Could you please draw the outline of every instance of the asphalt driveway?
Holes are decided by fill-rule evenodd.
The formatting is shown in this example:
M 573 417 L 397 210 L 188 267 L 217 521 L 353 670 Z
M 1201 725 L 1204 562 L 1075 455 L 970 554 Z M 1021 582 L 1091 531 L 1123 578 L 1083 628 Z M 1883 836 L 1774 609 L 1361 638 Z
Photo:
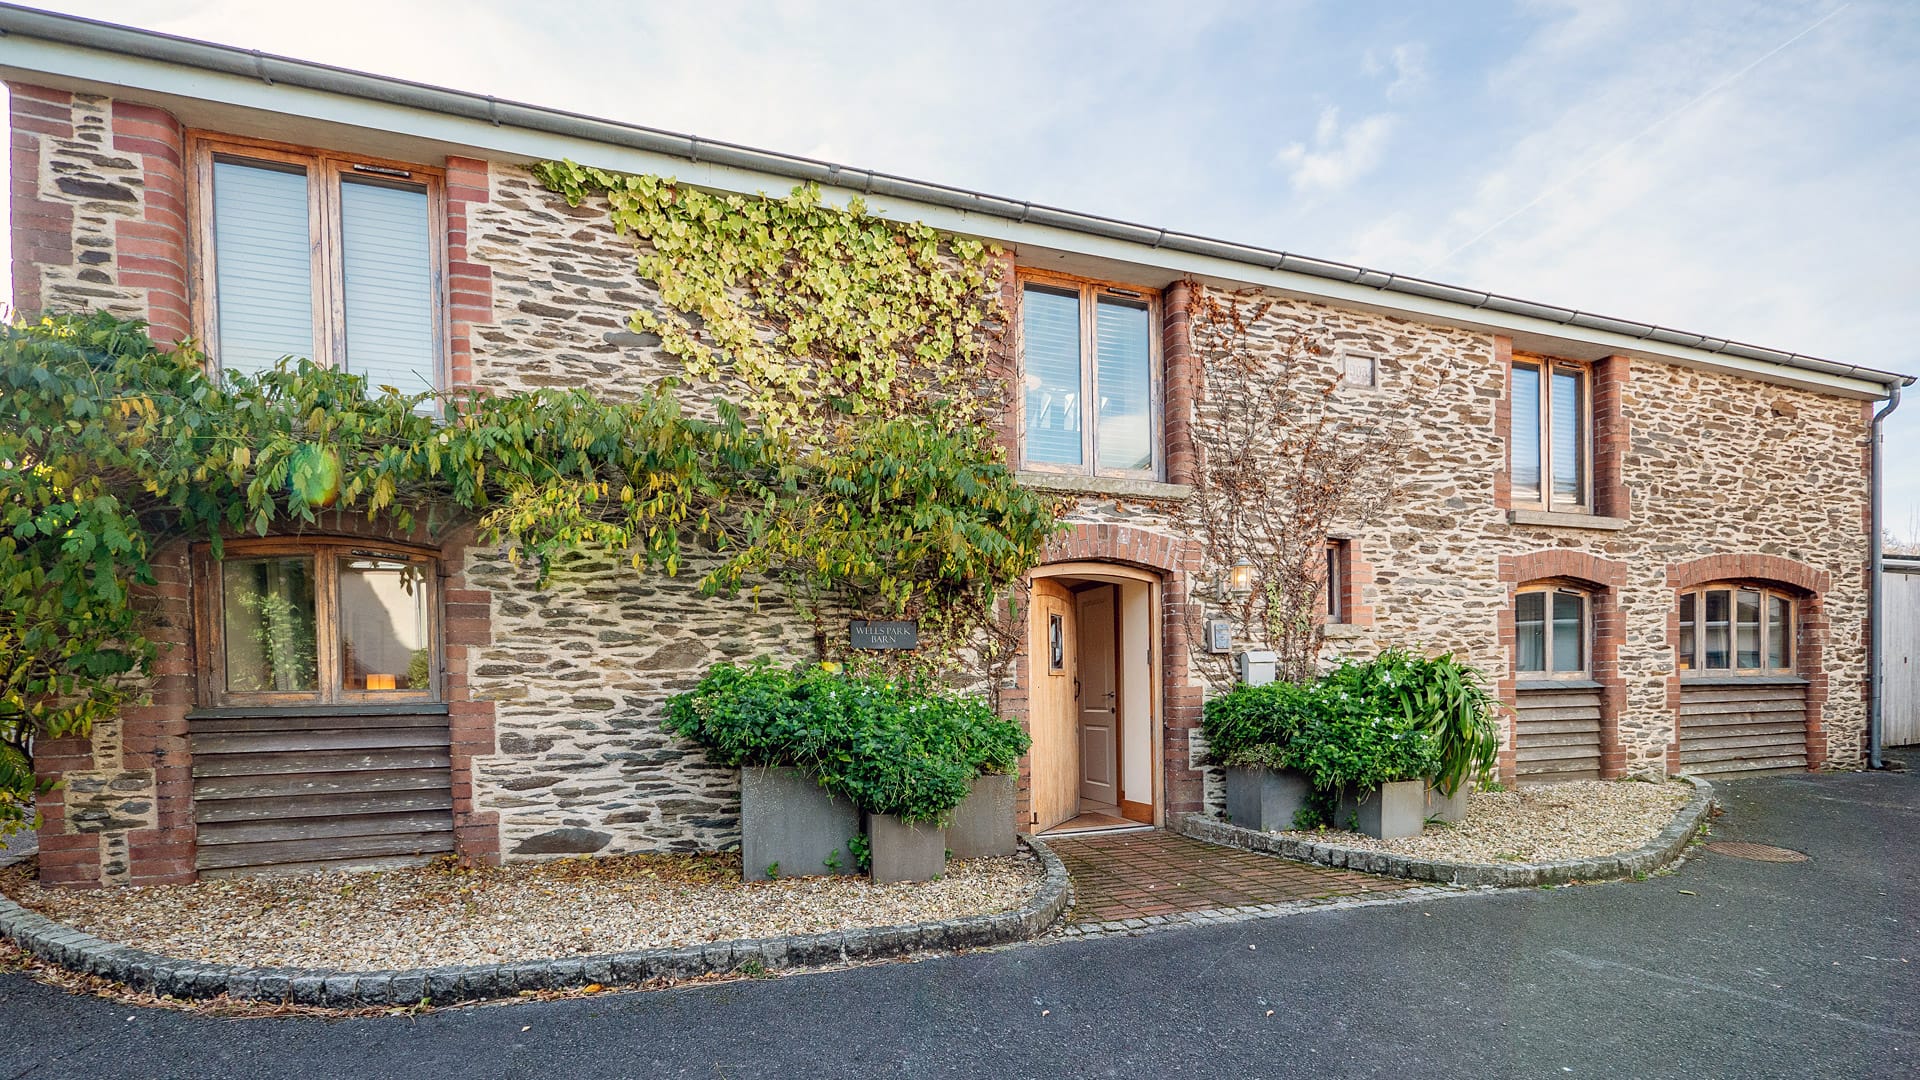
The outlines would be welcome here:
M 1749 840 L 1807 851 L 1807 863 L 1759 863 L 1703 852 L 1673 875 L 1593 887 L 1482 894 L 1422 903 L 1317 912 L 1275 920 L 1077 941 L 916 963 L 553 1003 L 454 1010 L 410 1020 L 216 1020 L 67 996 L 17 976 L 0 977 L 0 1076 L 602 1076 L 722 1078 L 773 1076 L 1155 1077 L 1174 1076 L 1864 1077 L 1920 1075 L 1920 776 L 1883 774 L 1762 779 L 1726 785 L 1715 838 Z

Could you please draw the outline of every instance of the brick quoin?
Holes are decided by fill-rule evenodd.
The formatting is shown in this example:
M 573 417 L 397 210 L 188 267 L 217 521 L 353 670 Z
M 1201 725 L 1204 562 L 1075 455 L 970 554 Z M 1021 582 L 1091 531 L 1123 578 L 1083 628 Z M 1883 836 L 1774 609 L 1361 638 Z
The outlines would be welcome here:
M 142 217 L 140 221 L 117 220 L 114 251 L 119 285 L 146 290 L 151 338 L 169 345 L 191 335 L 189 314 L 185 153 L 183 129 L 171 114 L 154 107 L 116 99 L 112 104 L 113 145 L 116 150 L 140 156 L 142 165 Z
M 1592 366 L 1592 388 L 1593 463 L 1592 490 L 1594 513 L 1603 516 L 1627 518 L 1630 513 L 1629 496 L 1625 478 L 1625 456 L 1630 440 L 1629 426 L 1625 414 L 1625 396 L 1630 381 L 1631 363 L 1627 356 L 1615 355 L 1596 361 Z
M 1513 599 L 1519 587 L 1562 582 L 1588 593 L 1592 626 L 1590 673 L 1601 685 L 1601 772 L 1604 779 L 1618 778 L 1625 772 L 1625 752 L 1619 731 L 1620 720 L 1626 709 L 1626 686 L 1618 659 L 1626 635 L 1626 619 L 1620 607 L 1619 593 L 1627 581 L 1628 564 L 1572 549 L 1558 548 L 1499 558 L 1499 579 L 1508 586 L 1508 601 L 1498 614 L 1498 633 L 1505 661 L 1495 689 L 1502 702 L 1517 703 L 1517 632 Z M 1502 781 L 1510 785 L 1517 781 L 1517 718 L 1510 716 L 1497 765 Z
M 470 257 L 469 241 L 470 212 L 474 206 L 491 202 L 490 165 L 484 160 L 449 155 L 446 161 L 446 192 L 449 313 L 449 389 L 474 386 L 472 335 L 475 327 L 493 323 L 492 269 Z
M 20 312 L 37 313 L 43 309 L 41 266 L 69 266 L 73 264 L 73 209 L 69 203 L 42 201 L 40 191 L 43 135 L 70 140 L 73 134 L 71 93 L 10 81 L 10 234 L 14 307 Z
M 1747 582 L 1782 587 L 1796 596 L 1796 622 L 1795 673 L 1807 681 L 1805 707 L 1807 768 L 1813 772 L 1826 765 L 1828 750 L 1823 711 L 1830 692 L 1830 679 L 1824 664 L 1824 646 L 1830 629 L 1824 600 L 1832 585 L 1830 572 L 1785 557 L 1760 554 L 1720 554 L 1666 566 L 1667 583 L 1676 595 L 1668 618 L 1669 642 L 1679 641 L 1678 592 L 1699 586 L 1721 582 Z M 1677 668 L 1668 676 L 1667 701 L 1674 718 L 1673 736 L 1667 750 L 1668 773 L 1680 771 L 1679 713 L 1682 681 Z
M 1197 475 L 1198 461 L 1192 430 L 1192 419 L 1200 382 L 1203 377 L 1202 365 L 1192 349 L 1190 332 L 1192 285 L 1183 280 L 1168 287 L 1163 298 L 1162 352 L 1165 380 L 1163 413 L 1167 482 L 1175 484 L 1193 484 Z

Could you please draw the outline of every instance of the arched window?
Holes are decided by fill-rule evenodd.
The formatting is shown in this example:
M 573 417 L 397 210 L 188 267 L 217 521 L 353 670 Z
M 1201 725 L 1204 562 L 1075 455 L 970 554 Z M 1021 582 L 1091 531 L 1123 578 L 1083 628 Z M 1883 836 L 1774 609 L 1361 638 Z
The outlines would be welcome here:
M 1591 633 L 1591 603 L 1588 594 L 1570 587 L 1547 585 L 1520 589 L 1515 598 L 1516 670 L 1521 677 L 1546 678 L 1587 678 L 1590 671 Z
M 1790 674 L 1794 667 L 1794 600 L 1785 592 L 1754 584 L 1716 583 L 1685 591 L 1679 596 L 1679 637 L 1676 662 L 1682 671 L 1722 672 L 1739 675 Z

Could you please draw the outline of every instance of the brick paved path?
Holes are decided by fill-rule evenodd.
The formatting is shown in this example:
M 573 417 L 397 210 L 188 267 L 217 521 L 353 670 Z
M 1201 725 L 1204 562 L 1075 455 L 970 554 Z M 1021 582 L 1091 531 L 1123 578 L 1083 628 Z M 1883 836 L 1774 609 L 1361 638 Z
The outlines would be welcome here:
M 1410 880 L 1386 878 L 1307 864 L 1205 843 L 1164 831 L 1155 831 L 1045 840 L 1064 862 L 1073 879 L 1076 899 L 1067 919 L 1071 923 L 1097 923 L 1295 901 L 1392 893 L 1421 884 Z

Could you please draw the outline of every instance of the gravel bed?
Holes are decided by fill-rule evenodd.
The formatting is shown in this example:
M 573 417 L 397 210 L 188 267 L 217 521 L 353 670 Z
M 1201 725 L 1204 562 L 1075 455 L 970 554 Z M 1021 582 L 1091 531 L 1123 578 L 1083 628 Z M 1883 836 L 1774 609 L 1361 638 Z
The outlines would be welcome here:
M 1470 793 L 1465 821 L 1452 825 L 1431 824 L 1418 836 L 1381 840 L 1342 830 L 1280 832 L 1278 836 L 1394 853 L 1432 861 L 1493 864 L 1551 862 L 1608 855 L 1638 849 L 1659 834 L 1693 793 L 1685 782 L 1578 781 L 1504 791 Z
M 879 885 L 854 876 L 800 878 L 752 883 L 740 881 L 738 856 L 630 856 L 491 868 L 461 867 L 449 860 L 402 870 L 321 873 L 210 880 L 182 886 L 129 887 L 90 891 L 46 889 L 16 872 L 0 874 L 0 890 L 25 907 L 98 937 L 179 958 L 265 967 L 310 967 L 355 971 L 512 962 L 943 920 L 1016 909 L 1035 894 L 1044 876 L 1037 859 L 1021 856 L 953 862 L 938 882 Z

